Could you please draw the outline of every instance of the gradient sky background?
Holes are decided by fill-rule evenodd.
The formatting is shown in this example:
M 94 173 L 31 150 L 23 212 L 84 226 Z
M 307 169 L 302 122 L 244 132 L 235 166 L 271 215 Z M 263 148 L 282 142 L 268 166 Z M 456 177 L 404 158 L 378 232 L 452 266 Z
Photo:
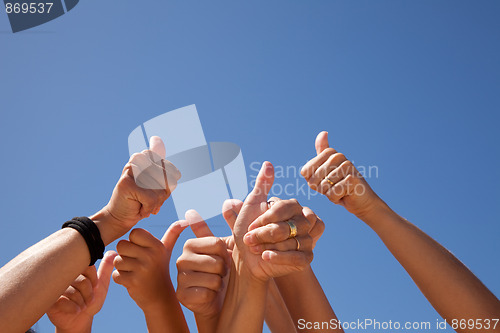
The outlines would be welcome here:
M 136 126 L 162 113 L 195 103 L 208 141 L 231 141 L 241 146 L 249 180 L 256 175 L 250 163 L 268 160 L 279 166 L 301 166 L 315 154 L 314 138 L 321 129 L 329 131 L 332 145 L 360 166 L 378 166 L 378 175 L 367 180 L 388 204 L 452 251 L 498 296 L 500 292 L 499 192 L 500 30 L 500 1 L 283 1 L 112 1 L 82 0 L 70 13 L 32 30 L 12 35 L 6 14 L 0 14 L 0 137 L 2 184 L 0 207 L 2 214 L 0 265 L 4 264 L 27 247 L 60 228 L 62 223 L 73 216 L 92 214 L 105 205 L 128 157 L 127 136 Z M 315 251 L 314 269 L 340 320 L 373 318 L 379 321 L 429 321 L 434 324 L 439 317 L 375 234 L 359 220 L 321 196 L 309 198 L 300 193 L 295 197 L 322 217 L 328 226 Z M 104 308 L 94 319 L 95 332 L 145 332 L 143 315 L 122 286 L 112 283 Z M 158 215 L 137 224 L 160 237 L 176 216 L 169 200 Z M 180 254 L 184 241 L 193 236 L 190 230 L 181 235 L 170 263 L 175 284 L 175 260 Z M 228 232 L 220 216 L 209 221 L 215 233 L 222 236 Z M 292 174 L 278 180 L 279 184 L 306 184 L 300 176 Z M 37 325 L 38 332 L 52 332 L 52 326 L 45 316 Z M 192 316 L 186 311 L 190 327 L 195 328 Z

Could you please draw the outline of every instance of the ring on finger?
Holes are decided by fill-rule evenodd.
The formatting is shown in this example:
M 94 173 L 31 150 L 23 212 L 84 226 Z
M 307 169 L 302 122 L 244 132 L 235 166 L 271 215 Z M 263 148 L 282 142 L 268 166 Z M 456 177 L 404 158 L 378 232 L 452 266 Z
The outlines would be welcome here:
M 331 185 L 333 186 L 336 184 L 328 177 L 323 178 Z
M 294 238 L 297 234 L 297 228 L 295 224 L 291 221 L 287 221 L 287 225 L 288 224 L 290 229 L 288 238 Z
M 298 251 L 300 250 L 300 243 L 298 239 L 299 238 L 294 237 L 295 241 L 296 241 L 297 245 L 295 250 Z

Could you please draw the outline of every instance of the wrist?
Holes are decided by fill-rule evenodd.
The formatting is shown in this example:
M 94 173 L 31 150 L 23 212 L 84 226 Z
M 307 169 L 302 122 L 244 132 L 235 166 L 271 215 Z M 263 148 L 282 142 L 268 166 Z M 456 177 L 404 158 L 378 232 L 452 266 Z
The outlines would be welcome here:
M 373 206 L 370 210 L 368 210 L 364 213 L 356 216 L 364 222 L 371 228 L 376 232 L 391 220 L 398 216 L 384 201 L 379 198 L 377 202 Z
M 148 300 L 143 300 L 140 304 L 136 302 L 139 307 L 141 308 L 145 315 L 156 316 L 160 316 L 160 315 L 170 311 L 172 307 L 178 304 L 178 301 L 172 284 L 167 290 L 160 290 L 155 293 L 155 297 Z
M 233 260 L 232 261 L 234 264 L 234 268 L 238 277 L 238 279 L 245 282 L 245 284 L 255 286 L 256 288 L 263 287 L 267 288 L 267 284 L 271 278 L 265 275 L 259 275 L 255 274 L 253 270 L 248 267 L 245 261 L 247 260 L 242 254 L 236 246 L 233 250 L 232 256 Z M 247 256 L 251 256 L 255 254 L 247 253 Z
M 121 224 L 105 207 L 93 215 L 89 217 L 95 223 L 99 230 L 102 239 L 105 246 L 106 246 L 126 233 L 121 231 L 122 230 L 117 230 L 115 226 Z
M 55 333 L 91 333 L 92 329 L 92 326 L 93 318 L 90 318 L 89 322 L 83 327 L 79 328 L 71 327 L 73 328 L 67 329 L 63 329 L 56 326 L 55 329 Z

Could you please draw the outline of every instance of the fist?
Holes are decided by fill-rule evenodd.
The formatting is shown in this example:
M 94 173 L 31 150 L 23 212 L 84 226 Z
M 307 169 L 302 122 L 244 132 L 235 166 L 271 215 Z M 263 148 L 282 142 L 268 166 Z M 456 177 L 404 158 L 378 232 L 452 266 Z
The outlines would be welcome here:
M 117 184 L 114 189 L 111 199 L 103 210 L 113 217 L 111 228 L 113 231 L 114 240 L 127 232 L 140 220 L 154 214 L 158 213 L 163 203 L 170 195 L 175 188 L 181 175 L 177 168 L 170 162 L 164 159 L 165 155 L 165 149 L 163 143 L 159 137 L 151 137 L 150 144 L 150 149 L 133 155 L 123 169 L 122 174 Z
M 118 256 L 114 260 L 113 264 L 116 269 L 112 275 L 114 281 L 126 287 L 129 294 L 139 307 L 145 311 L 149 308 L 153 308 L 164 301 L 169 293 L 173 288 L 170 278 L 169 269 L 169 263 L 173 247 L 181 232 L 186 228 L 180 220 L 171 225 L 161 240 L 157 239 L 147 231 L 143 229 L 135 229 L 130 233 L 129 240 L 121 240 L 117 245 Z
M 370 187 L 366 181 L 344 154 L 338 152 L 334 149 L 329 147 L 327 132 L 320 132 L 316 139 L 316 146 L 317 156 L 308 161 L 302 169 L 301 174 L 306 180 L 310 188 L 324 195 L 333 203 L 342 205 L 350 212 L 361 218 L 370 213 L 381 200 Z
M 190 239 L 185 243 L 182 254 L 176 262 L 178 271 L 177 298 L 183 305 L 192 311 L 197 315 L 201 315 L 207 317 L 213 317 L 220 313 L 224 299 L 227 276 L 229 271 L 230 260 L 230 255 L 225 241 L 218 237 L 209 236 L 201 238 Z

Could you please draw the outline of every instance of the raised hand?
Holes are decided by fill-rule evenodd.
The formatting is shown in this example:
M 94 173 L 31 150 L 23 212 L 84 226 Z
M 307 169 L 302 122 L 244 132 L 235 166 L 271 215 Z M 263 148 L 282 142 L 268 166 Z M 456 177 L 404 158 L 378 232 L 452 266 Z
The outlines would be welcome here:
M 182 311 L 175 295 L 175 291 L 170 278 L 169 263 L 174 245 L 181 233 L 188 225 L 184 221 L 177 221 L 170 226 L 160 241 L 144 229 L 135 229 L 130 233 L 129 240 L 121 240 L 117 245 L 118 255 L 114 261 L 115 270 L 112 275 L 115 282 L 124 286 L 131 297 L 144 312 L 149 333 L 167 331 L 184 332 L 188 330 Z
M 48 310 L 47 315 L 56 328 L 56 333 L 86 333 L 91 331 L 92 323 L 94 315 L 98 313 L 103 306 L 107 293 L 113 268 L 113 260 L 117 254 L 112 251 L 108 251 L 102 259 L 98 270 L 93 266 L 88 267 L 82 274 L 78 276 L 75 280 L 59 298 L 53 306 Z
M 171 283 L 169 269 L 169 262 L 174 245 L 180 234 L 187 226 L 182 226 L 181 221 L 177 221 L 170 226 L 160 241 L 146 230 L 138 228 L 133 230 L 130 234 L 129 240 L 121 240 L 117 245 L 118 256 L 114 259 L 114 265 L 116 269 L 112 275 L 115 282 L 126 287 L 129 294 L 139 307 L 144 310 L 156 306 L 164 300 L 164 296 Z
M 256 253 L 261 253 L 267 249 L 277 249 L 287 247 L 283 242 L 297 244 L 287 237 L 289 233 L 290 226 L 281 222 L 270 222 L 268 218 L 261 216 L 249 226 L 249 231 L 243 241 L 250 246 L 250 250 Z M 325 225 L 322 219 L 317 216 L 309 207 L 302 207 L 302 216 L 296 215 L 294 224 L 301 223 L 305 225 L 304 217 L 310 225 L 308 235 L 312 241 L 312 250 L 325 230 Z M 294 216 L 291 215 L 294 209 L 293 206 L 299 204 L 295 199 L 289 200 L 282 200 L 277 197 L 273 197 L 267 201 L 270 209 L 279 202 L 285 207 L 273 207 L 277 210 L 273 210 L 267 214 L 272 215 L 276 215 L 278 210 L 288 211 L 286 207 L 290 208 L 288 215 L 292 216 L 288 220 L 294 221 Z
M 231 251 L 234 244 L 232 236 L 220 238 L 214 236 L 206 223 L 196 211 L 191 210 L 186 213 L 186 218 L 197 238 L 186 241 L 182 254 L 177 261 L 178 276 L 177 297 L 181 303 L 194 313 L 199 332 L 214 332 L 217 322 L 223 303 L 226 291 L 228 276 L 231 260 Z
M 125 166 L 108 204 L 91 219 L 95 220 L 105 220 L 101 217 L 107 217 L 105 223 L 96 222 L 101 232 L 104 243 L 108 244 L 115 239 L 120 237 L 130 230 L 139 220 L 158 213 L 163 203 L 175 188 L 181 174 L 173 164 L 165 159 L 165 146 L 159 137 L 153 136 L 150 140 L 150 149 L 132 155 L 129 161 Z
M 302 213 L 302 208 L 295 199 L 277 202 L 269 211 L 267 197 L 274 179 L 274 169 L 270 162 L 265 162 L 262 167 L 256 180 L 256 185 L 243 204 L 234 226 L 233 232 L 236 246 L 233 252 L 233 259 L 239 268 L 247 269 L 254 278 L 263 281 L 304 269 L 312 260 L 312 238 L 309 234 L 311 224 Z M 297 228 L 297 239 L 289 239 L 291 228 L 287 221 L 291 219 Z M 267 245 L 258 245 L 263 242 Z M 267 228 L 256 228 L 266 226 Z
M 341 204 L 350 212 L 361 218 L 365 216 L 383 202 L 371 188 L 366 181 L 350 161 L 344 155 L 329 147 L 327 132 L 320 132 L 317 137 L 315 144 L 317 156 L 308 161 L 302 169 L 301 173 L 307 181 L 310 188 L 323 194 L 331 201 L 336 204 Z

